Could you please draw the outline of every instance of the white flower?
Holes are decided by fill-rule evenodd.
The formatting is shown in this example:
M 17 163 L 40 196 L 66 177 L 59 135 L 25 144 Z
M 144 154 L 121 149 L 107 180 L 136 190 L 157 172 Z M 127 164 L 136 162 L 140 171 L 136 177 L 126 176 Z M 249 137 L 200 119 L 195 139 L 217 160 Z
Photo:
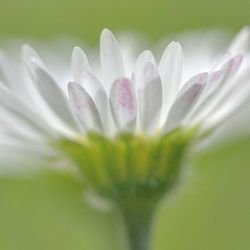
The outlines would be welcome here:
M 250 38 L 249 28 L 244 28 L 232 42 L 225 54 L 212 66 L 202 61 L 204 59 L 200 54 L 199 65 L 192 58 L 192 66 L 183 64 L 184 59 L 181 45 L 174 41 L 168 45 L 159 61 L 155 60 L 154 55 L 148 50 L 141 53 L 134 65 L 124 63 L 124 59 L 117 42 L 112 33 L 106 29 L 101 33 L 100 50 L 100 74 L 90 63 L 85 53 L 78 46 L 72 50 L 72 76 L 64 90 L 62 83 L 58 84 L 49 69 L 36 52 L 28 45 L 22 46 L 22 64 L 14 62 L 2 52 L 0 58 L 0 163 L 3 167 L 9 164 L 19 166 L 24 164 L 39 165 L 38 159 L 52 165 L 57 165 L 54 159 L 62 159 L 62 162 L 77 167 L 79 176 L 83 175 L 86 186 L 84 192 L 91 190 L 86 197 L 98 206 L 104 200 L 109 202 L 104 205 L 115 205 L 124 221 L 128 236 L 128 242 L 131 249 L 147 249 L 152 217 L 159 201 L 178 183 L 183 159 L 194 140 L 201 138 L 216 128 L 240 108 L 249 99 L 250 87 L 250 63 L 247 52 Z M 199 72 L 186 80 L 182 80 L 188 77 L 191 72 Z M 194 42 L 193 47 L 199 47 L 199 40 Z M 67 75 L 63 70 L 60 75 Z M 205 68 L 204 72 L 199 70 Z
M 126 70 L 132 66 L 124 64 L 123 57 L 118 44 L 112 33 L 106 29 L 102 32 L 100 42 L 100 63 L 101 73 L 97 74 L 90 64 L 86 54 L 78 47 L 74 47 L 72 55 L 72 78 L 68 84 L 68 89 L 66 93 L 55 80 L 46 65 L 35 51 L 28 45 L 22 46 L 22 65 L 16 65 L 2 52 L 0 58 L 0 67 L 2 78 L 0 89 L 0 131 L 2 151 L 0 157 L 13 156 L 23 156 L 30 158 L 40 156 L 52 156 L 58 153 L 56 149 L 51 146 L 51 141 L 65 138 L 74 141 L 82 141 L 88 132 L 93 131 L 111 139 L 122 132 L 126 132 L 136 135 L 144 135 L 148 137 L 161 137 L 178 128 L 190 129 L 197 128 L 197 137 L 215 128 L 228 118 L 242 106 L 249 96 L 250 88 L 250 65 L 246 59 L 250 35 L 249 28 L 244 28 L 234 39 L 225 54 L 215 65 L 193 76 L 186 83 L 182 79 L 182 74 L 186 75 L 183 65 L 183 53 L 181 45 L 176 42 L 171 42 L 164 51 L 160 61 L 156 62 L 153 54 L 148 50 L 143 51 L 138 57 L 131 73 Z M 199 40 L 197 40 L 193 47 L 199 47 Z

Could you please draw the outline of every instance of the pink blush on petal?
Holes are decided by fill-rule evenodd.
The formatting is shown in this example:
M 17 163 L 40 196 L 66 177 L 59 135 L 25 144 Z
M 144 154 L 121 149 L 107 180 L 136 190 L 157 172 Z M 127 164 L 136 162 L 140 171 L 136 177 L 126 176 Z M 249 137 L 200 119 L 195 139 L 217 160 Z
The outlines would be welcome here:
M 132 90 L 131 85 L 129 79 L 125 78 L 121 78 L 117 80 L 116 79 L 115 85 L 116 83 L 116 96 L 117 108 L 120 108 L 124 109 L 128 111 L 128 113 L 133 114 L 135 111 L 135 98 L 132 92 Z

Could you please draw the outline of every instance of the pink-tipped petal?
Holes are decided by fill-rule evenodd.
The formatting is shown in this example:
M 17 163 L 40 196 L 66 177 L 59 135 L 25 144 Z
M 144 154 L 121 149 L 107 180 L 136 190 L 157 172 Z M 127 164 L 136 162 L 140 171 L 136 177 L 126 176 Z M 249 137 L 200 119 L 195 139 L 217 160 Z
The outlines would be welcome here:
M 101 83 L 93 74 L 86 70 L 85 69 L 82 73 L 81 78 L 81 82 L 80 80 L 81 85 L 88 94 L 91 97 L 95 104 L 97 108 L 100 115 L 101 119 L 104 129 L 108 132 L 109 128 L 112 127 L 112 120 L 109 108 L 108 96 L 102 84 Z
M 223 120 L 223 115 L 220 115 L 227 112 L 227 110 L 231 110 L 240 105 L 245 99 L 249 100 L 250 80 L 250 66 L 246 67 L 238 78 L 234 79 L 235 82 L 233 83 L 231 88 L 226 92 L 218 99 L 211 103 L 205 117 L 204 118 L 206 121 L 210 119 L 210 117 L 219 117 L 217 118 Z
M 199 116 L 203 113 L 212 97 L 212 96 L 218 87 L 221 82 L 221 81 L 223 78 L 223 71 L 215 71 L 208 75 L 207 83 L 205 85 L 201 95 L 199 99 L 195 105 L 192 110 L 189 114 L 186 119 L 186 121 L 190 121 L 194 119 L 199 119 Z
M 235 56 L 228 61 L 222 68 L 222 70 L 224 70 L 227 74 L 231 76 L 232 75 L 236 73 L 240 67 L 242 63 L 243 57 L 242 55 L 239 55 Z
M 213 94 L 221 83 L 222 79 L 223 79 L 224 73 L 223 71 L 215 71 L 208 75 L 208 79 L 203 91 L 201 97 L 199 101 L 199 105 L 200 104 L 203 102 L 208 101 Z
M 232 83 L 231 79 L 234 78 L 238 71 L 241 65 L 243 59 L 242 55 L 238 55 L 228 60 L 221 68 L 221 70 L 211 73 L 209 77 L 208 82 L 204 90 L 204 92 L 199 103 L 199 107 L 197 107 L 196 118 L 197 120 L 201 115 L 205 116 L 208 111 L 211 107 L 210 103 L 216 102 L 216 99 L 220 98 L 220 96 L 222 96 L 232 87 Z
M 110 95 L 110 100 L 111 110 L 115 121 L 117 125 L 120 129 L 130 130 L 134 129 L 136 121 L 136 100 L 134 92 L 132 88 L 131 83 L 128 78 L 121 78 L 117 80 L 116 80 L 112 86 L 111 88 Z
M 206 98 L 203 98 L 203 99 L 196 113 L 196 117 L 192 118 L 197 121 L 200 120 L 206 119 L 206 117 L 213 109 L 224 97 L 230 89 L 234 88 L 234 83 L 233 79 L 235 78 L 240 67 L 242 62 L 243 56 L 239 55 L 232 58 L 226 63 L 223 65 L 221 69 L 222 73 L 222 77 L 212 85 L 210 82 L 207 88 L 205 88 L 205 92 Z
M 208 75 L 207 73 L 203 73 L 198 75 L 197 75 L 190 79 L 184 86 L 181 90 L 173 104 L 170 110 L 167 118 L 167 122 L 165 125 L 164 131 L 169 131 L 177 127 L 182 125 L 182 123 L 184 120 L 192 110 L 199 98 L 201 94 L 205 84 L 207 81 Z
M 184 85 L 180 90 L 177 95 L 176 99 L 174 100 L 176 100 L 185 93 L 186 93 L 187 90 L 195 84 L 198 84 L 203 85 L 207 82 L 208 78 L 208 74 L 207 72 L 203 72 L 203 73 L 198 74 L 194 76 L 188 81 L 184 84 Z
M 80 85 L 76 83 L 70 82 L 68 85 L 68 89 L 69 95 L 71 102 L 79 117 L 85 126 L 88 130 L 101 131 L 102 129 L 101 119 L 100 118 L 99 113 L 95 104 L 93 100 L 89 95 Z

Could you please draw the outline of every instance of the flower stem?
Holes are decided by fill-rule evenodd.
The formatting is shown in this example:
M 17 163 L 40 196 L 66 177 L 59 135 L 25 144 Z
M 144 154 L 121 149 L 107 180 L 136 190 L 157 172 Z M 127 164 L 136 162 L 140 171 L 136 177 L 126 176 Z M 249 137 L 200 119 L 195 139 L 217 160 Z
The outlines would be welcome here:
M 127 212 L 123 213 L 123 216 L 125 228 L 127 235 L 129 250 L 149 250 L 150 244 L 151 231 L 152 217 L 152 213 L 148 211 L 147 212 L 143 211 L 136 213 Z
M 118 209 L 122 219 L 123 231 L 126 235 L 127 245 L 127 249 L 132 250 L 150 250 L 152 228 L 154 212 L 157 206 L 158 202 L 155 200 L 151 200 L 144 197 L 144 199 L 140 199 L 138 196 L 137 199 L 126 200 L 126 201 L 118 204 Z

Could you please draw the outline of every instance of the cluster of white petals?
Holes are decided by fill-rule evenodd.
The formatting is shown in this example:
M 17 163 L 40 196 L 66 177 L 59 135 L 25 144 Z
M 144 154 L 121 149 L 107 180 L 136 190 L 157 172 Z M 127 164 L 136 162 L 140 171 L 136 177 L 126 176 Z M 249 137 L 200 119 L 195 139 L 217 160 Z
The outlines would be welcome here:
M 185 71 L 183 67 L 183 53 L 181 45 L 176 42 L 170 42 L 157 63 L 151 51 L 145 50 L 139 55 L 131 72 L 127 73 L 127 68 L 131 68 L 131 65 L 125 65 L 122 54 L 116 39 L 110 31 L 106 29 L 102 32 L 100 40 L 100 63 L 101 73 L 97 74 L 91 66 L 85 52 L 77 46 L 73 49 L 71 66 L 72 73 L 67 92 L 62 89 L 38 54 L 28 45 L 22 46 L 22 62 L 25 69 L 20 70 L 20 65 L 15 65 L 3 51 L 0 55 L 0 71 L 1 75 L 0 94 L 0 145 L 7 151 L 22 155 L 22 152 L 31 152 L 41 154 L 51 153 L 48 143 L 51 139 L 63 137 L 77 140 L 90 131 L 98 132 L 110 138 L 123 131 L 135 134 L 144 134 L 148 136 L 161 136 L 179 127 L 186 128 L 199 127 L 199 131 L 203 133 L 218 126 L 240 108 L 249 97 L 250 89 L 250 63 L 244 60 L 247 53 L 250 37 L 249 28 L 244 28 L 234 39 L 225 53 L 217 63 L 207 70 L 191 77 L 187 82 L 182 81 L 182 76 Z M 194 46 L 199 46 L 198 40 Z

